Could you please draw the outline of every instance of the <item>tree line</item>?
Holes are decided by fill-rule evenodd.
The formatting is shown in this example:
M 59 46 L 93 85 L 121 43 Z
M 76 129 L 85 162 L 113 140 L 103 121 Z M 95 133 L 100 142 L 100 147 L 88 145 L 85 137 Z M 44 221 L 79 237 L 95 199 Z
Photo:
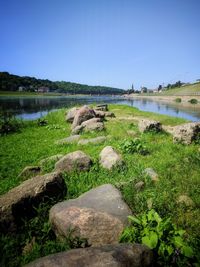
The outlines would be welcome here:
M 34 77 L 25 76 L 21 76 L 10 74 L 7 72 L 0 72 L 0 91 L 18 91 L 20 87 L 23 87 L 23 90 L 29 92 L 33 92 L 37 91 L 39 87 L 44 87 L 48 88 L 50 92 L 66 93 L 71 94 L 101 94 L 99 95 L 112 94 L 114 95 L 119 94 L 124 94 L 125 90 L 122 89 L 103 86 L 91 86 L 83 84 L 69 82 L 61 81 L 56 81 L 54 82 L 47 79 L 38 79 Z

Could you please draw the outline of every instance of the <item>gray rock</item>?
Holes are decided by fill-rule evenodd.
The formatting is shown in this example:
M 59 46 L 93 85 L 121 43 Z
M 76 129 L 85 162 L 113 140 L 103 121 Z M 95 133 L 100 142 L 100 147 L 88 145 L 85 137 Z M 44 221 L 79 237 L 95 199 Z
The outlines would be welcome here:
M 86 106 L 84 106 L 80 108 L 76 113 L 73 121 L 72 128 L 73 129 L 77 126 L 81 125 L 82 123 L 83 122 L 90 119 L 95 117 L 95 113 L 94 110 Z
M 114 113 L 112 112 L 105 112 L 105 117 L 115 118 L 116 117 Z
M 104 126 L 103 122 L 97 121 L 96 123 L 95 120 L 91 119 L 94 121 L 89 120 L 91 121 L 87 121 L 87 124 L 86 122 L 80 126 L 83 126 L 84 128 L 83 127 L 84 132 L 87 132 L 100 131 L 104 130 Z M 100 118 L 96 118 L 94 119 L 98 119 Z
M 18 177 L 23 178 L 21 179 L 25 179 L 36 176 L 37 174 L 38 176 L 41 170 L 42 169 L 38 166 L 28 166 L 26 167 L 25 167 L 19 175 Z
M 58 171 L 63 172 L 82 171 L 86 171 L 90 169 L 92 162 L 92 161 L 89 156 L 87 156 L 84 152 L 80 151 L 77 151 L 70 153 L 60 159 L 55 165 L 55 170 Z
M 64 155 L 62 154 L 57 154 L 43 159 L 39 162 L 39 165 L 42 166 L 52 161 L 56 161 L 55 162 L 61 159 Z
M 73 122 L 75 116 L 77 112 L 80 108 L 74 107 L 72 108 L 67 112 L 66 117 L 66 121 L 69 122 Z
M 81 137 L 80 135 L 72 135 L 66 138 L 62 139 L 56 141 L 56 144 L 60 145 L 67 144 L 77 143 Z
M 16 230 L 17 225 L 21 222 L 21 218 L 28 217 L 34 212 L 33 206 L 37 206 L 39 203 L 43 202 L 49 198 L 55 197 L 62 196 L 66 193 L 66 186 L 61 174 L 57 172 L 53 172 L 55 173 L 51 173 L 41 176 L 37 176 L 25 181 L 21 184 L 0 197 L 0 230 L 4 232 L 12 231 Z
M 193 143 L 191 142 L 198 140 L 196 139 L 200 138 L 200 122 L 195 122 L 191 123 L 188 123 L 181 125 L 173 127 L 172 136 L 173 134 L 173 141 L 175 142 L 179 142 L 187 145 Z
M 79 145 L 96 144 L 98 144 L 102 143 L 106 141 L 106 137 L 104 136 L 99 136 L 99 137 L 88 139 L 83 139 L 78 142 Z
M 95 110 L 104 111 L 108 111 L 108 105 L 106 104 L 100 104 L 96 106 L 95 109 Z
M 103 119 L 105 116 L 105 112 L 100 110 L 95 110 L 97 109 L 94 110 L 95 112 L 96 117 Z
M 143 245 L 137 244 L 132 245 L 130 244 L 118 244 L 116 245 L 107 245 L 95 248 L 93 247 L 77 249 L 73 249 L 68 251 L 54 254 L 38 259 L 25 266 L 27 267 L 149 267 L 153 266 L 153 253 L 150 249 Z
M 142 181 L 140 181 L 135 184 L 135 189 L 138 191 L 140 191 L 144 189 L 145 183 Z
M 100 164 L 101 164 L 103 168 L 105 168 L 109 170 L 113 168 L 114 167 L 122 165 L 123 163 L 121 155 L 114 150 L 111 146 L 107 146 L 101 151 L 100 156 Z
M 188 207 L 189 207 L 192 206 L 190 207 L 194 206 L 194 202 L 193 201 L 189 196 L 185 195 L 180 195 L 177 200 L 178 205 L 179 204 L 182 204 Z
M 144 174 L 150 177 L 153 182 L 157 182 L 159 179 L 158 178 L 158 174 L 151 168 L 147 168 L 144 170 Z
M 144 132 L 151 131 L 159 132 L 162 131 L 162 126 L 160 122 L 158 121 L 151 120 L 145 119 L 141 119 L 143 120 L 140 120 L 138 125 L 139 129 L 140 132 Z
M 127 223 L 127 216 L 132 214 L 127 204 L 123 200 L 120 192 L 113 186 L 109 184 L 106 184 L 93 189 L 80 196 L 79 198 L 66 201 L 57 204 L 52 207 L 50 211 L 50 221 L 57 236 L 67 236 L 67 229 L 74 229 L 73 235 L 76 236 L 87 239 L 90 245 L 95 246 L 105 244 L 113 244 L 118 243 L 119 237 Z
M 72 135 L 76 135 L 81 133 L 84 127 L 81 125 L 76 126 L 75 128 L 73 128 L 71 133 Z

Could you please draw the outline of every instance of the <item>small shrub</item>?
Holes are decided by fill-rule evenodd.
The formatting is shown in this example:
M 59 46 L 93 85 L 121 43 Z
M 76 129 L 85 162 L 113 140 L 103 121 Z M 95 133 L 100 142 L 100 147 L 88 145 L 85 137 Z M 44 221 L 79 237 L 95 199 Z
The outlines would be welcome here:
M 21 121 L 17 119 L 13 116 L 9 114 L 2 114 L 4 113 L 0 114 L 0 135 L 6 135 L 11 133 L 20 132 L 23 125 L 22 121 Z
M 192 104 L 197 104 L 198 102 L 198 100 L 196 99 L 190 99 L 188 102 Z
M 49 123 L 48 122 L 47 120 L 43 118 L 39 118 L 37 121 L 38 126 L 45 126 Z
M 159 215 L 155 210 L 151 209 L 151 210 L 137 217 L 133 216 L 128 216 L 131 225 L 124 230 L 121 236 L 120 241 L 121 242 L 141 243 L 147 246 L 154 251 L 157 258 L 158 263 L 162 266 L 189 266 L 186 264 L 189 260 L 191 262 L 194 258 L 194 253 L 192 248 L 187 244 L 185 236 L 186 232 L 184 230 L 180 230 L 176 228 L 175 224 L 173 224 L 170 218 L 162 219 Z
M 176 97 L 175 102 L 180 103 L 182 102 L 182 99 L 181 98 L 177 98 Z
M 141 140 L 138 138 L 136 138 L 132 140 L 125 140 L 120 144 L 120 148 L 124 153 L 128 153 L 132 154 L 135 153 L 139 153 L 143 155 L 145 155 L 149 152 L 148 151 L 145 145 L 143 145 Z

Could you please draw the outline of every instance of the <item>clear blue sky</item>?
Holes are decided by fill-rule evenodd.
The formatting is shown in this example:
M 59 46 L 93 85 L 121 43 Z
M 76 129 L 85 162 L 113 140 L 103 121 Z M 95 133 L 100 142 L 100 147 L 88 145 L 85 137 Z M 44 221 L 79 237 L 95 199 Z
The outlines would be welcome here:
M 25 76 L 32 76 L 54 80 L 62 80 L 83 83 L 93 85 L 106 85 L 121 88 L 130 88 L 133 82 L 136 88 L 143 86 L 150 88 L 156 87 L 160 84 L 178 81 L 191 81 L 200 78 L 200 0 L 0 0 L 0 23 L 1 27 L 0 38 L 0 71 L 7 71 L 14 74 Z

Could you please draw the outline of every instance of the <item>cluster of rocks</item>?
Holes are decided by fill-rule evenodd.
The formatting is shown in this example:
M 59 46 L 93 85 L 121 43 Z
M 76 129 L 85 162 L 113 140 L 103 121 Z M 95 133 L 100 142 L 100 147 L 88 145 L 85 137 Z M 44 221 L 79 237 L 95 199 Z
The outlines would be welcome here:
M 49 218 L 53 230 L 58 238 L 66 238 L 72 229 L 72 237 L 78 237 L 81 239 L 87 239 L 89 248 L 74 249 L 66 252 L 62 252 L 38 259 L 26 266 L 33 266 L 37 267 L 44 266 L 89 266 L 93 267 L 102 266 L 152 266 L 153 259 L 153 255 L 150 249 L 142 245 L 136 244 L 132 245 L 128 244 L 119 244 L 119 238 L 124 228 L 128 223 L 127 217 L 133 213 L 124 201 L 120 192 L 117 188 L 110 184 L 105 184 L 98 187 L 94 188 L 75 199 L 59 202 L 50 209 Z M 60 172 L 53 173 L 35 177 L 26 181 L 0 198 L 0 225 L 2 232 L 15 231 L 20 220 L 34 211 L 33 207 L 46 198 L 66 194 L 67 187 Z
M 108 108 L 107 105 L 100 105 L 93 109 L 87 106 L 84 106 L 79 108 L 75 107 L 69 110 L 66 115 L 66 121 L 72 123 L 72 134 L 78 134 L 83 131 L 86 132 L 96 131 L 100 131 L 104 130 L 104 125 L 103 121 L 105 117 L 115 117 L 114 113 L 110 112 L 108 112 Z
M 171 134 L 172 134 L 174 143 L 182 143 L 188 145 L 200 139 L 200 122 L 193 122 L 175 126 L 174 127 L 170 126 L 164 126 L 158 121 L 151 120 L 147 119 L 140 119 L 138 123 L 138 127 L 140 132 L 147 132 L 151 131 L 158 132 L 165 131 Z

